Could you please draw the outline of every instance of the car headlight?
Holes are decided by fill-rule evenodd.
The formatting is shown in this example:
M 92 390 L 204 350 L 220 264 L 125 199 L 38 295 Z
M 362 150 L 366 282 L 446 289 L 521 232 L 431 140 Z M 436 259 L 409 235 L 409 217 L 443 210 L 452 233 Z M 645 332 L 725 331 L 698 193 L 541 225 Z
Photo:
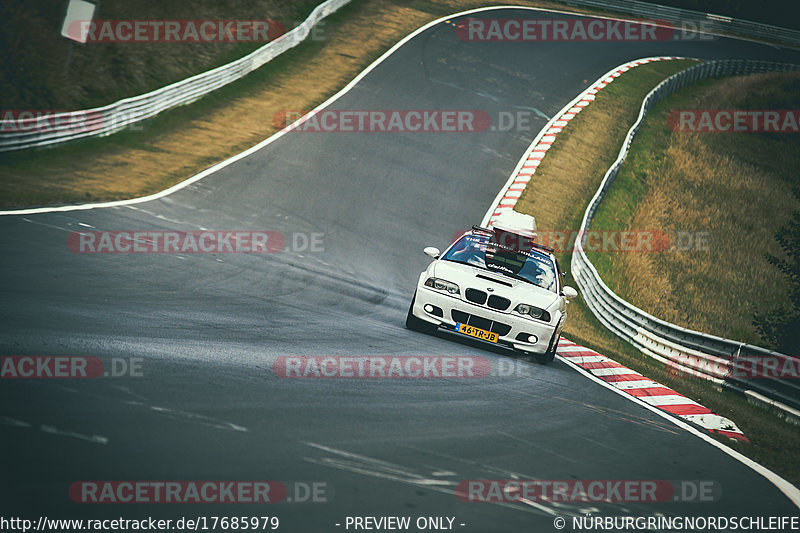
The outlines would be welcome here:
M 425 281 L 424 285 L 431 288 L 442 291 L 447 292 L 454 295 L 460 295 L 460 287 L 456 284 L 439 278 L 431 277 Z
M 515 309 L 516 312 L 524 315 L 528 315 L 533 318 L 547 322 L 550 322 L 550 314 L 545 310 L 538 307 L 526 304 L 518 304 Z

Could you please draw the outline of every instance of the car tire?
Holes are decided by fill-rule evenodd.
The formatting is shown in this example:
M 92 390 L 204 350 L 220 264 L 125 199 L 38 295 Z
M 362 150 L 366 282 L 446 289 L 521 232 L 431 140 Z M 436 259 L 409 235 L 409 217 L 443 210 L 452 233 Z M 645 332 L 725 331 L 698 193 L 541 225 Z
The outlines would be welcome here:
M 549 346 L 546 352 L 542 354 L 535 354 L 536 360 L 539 364 L 545 365 L 554 360 L 557 351 L 558 343 L 560 339 L 560 334 L 553 337 Z
M 405 323 L 407 329 L 418 332 L 432 334 L 438 329 L 438 327 L 415 316 L 412 311 L 414 306 L 416 295 L 416 291 L 410 305 L 407 315 Z

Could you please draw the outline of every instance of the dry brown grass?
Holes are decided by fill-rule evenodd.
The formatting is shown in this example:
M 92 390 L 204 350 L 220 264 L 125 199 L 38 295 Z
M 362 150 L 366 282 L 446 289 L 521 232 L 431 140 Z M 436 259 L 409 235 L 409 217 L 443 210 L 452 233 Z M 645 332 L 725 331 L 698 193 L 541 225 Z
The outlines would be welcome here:
M 288 110 L 306 110 L 313 107 L 351 79 L 360 69 L 366 56 L 389 45 L 410 18 L 419 18 L 421 13 L 401 8 L 377 17 L 381 7 L 379 2 L 360 10 L 342 27 L 328 29 L 330 43 L 305 59 L 304 69 L 298 65 L 277 71 L 268 84 L 249 94 L 244 94 L 211 109 L 202 118 L 189 121 L 176 121 L 167 131 L 151 136 L 142 136 L 138 143 L 121 146 L 115 145 L 112 139 L 89 152 L 88 157 L 77 160 L 68 152 L 63 155 L 38 151 L 48 164 L 40 164 L 35 172 L 18 171 L 18 165 L 3 165 L 0 169 L 3 205 L 24 205 L 25 192 L 32 190 L 48 190 L 49 202 L 128 198 L 153 193 L 179 181 L 264 139 L 279 130 L 273 122 L 274 114 Z M 375 31 L 375 20 L 381 20 L 381 31 Z M 347 53 L 360 49 L 362 53 L 357 56 Z
M 598 94 L 596 101 L 581 112 L 558 137 L 516 205 L 515 210 L 535 215 L 540 230 L 577 231 L 586 206 L 615 157 L 627 131 L 638 116 L 638 107 L 629 105 L 630 102 L 640 102 L 651 89 L 666 77 L 691 65 L 693 61 L 665 61 L 636 67 L 635 82 L 629 82 L 629 75 L 625 74 Z M 627 348 L 624 342 L 612 336 L 598 323 L 585 306 L 572 305 L 564 331 L 565 336 L 585 343 L 605 352 L 617 352 Z M 571 254 L 563 253 L 558 256 L 562 268 L 568 268 Z
M 800 159 L 796 154 L 800 146 L 789 133 L 774 142 L 759 134 L 667 133 L 665 108 L 648 118 L 649 126 L 641 132 L 646 137 L 657 139 L 655 145 L 646 144 L 639 150 L 635 140 L 630 169 L 627 164 L 620 176 L 620 184 L 643 184 L 644 192 L 627 220 L 619 220 L 620 227 L 663 230 L 675 238 L 679 232 L 706 232 L 709 236 L 707 249 L 671 250 L 665 253 L 633 253 L 611 255 L 608 281 L 619 295 L 655 316 L 685 327 L 747 342 L 764 344 L 753 324 L 754 312 L 775 306 L 789 305 L 788 279 L 767 261 L 765 254 L 780 256 L 781 251 L 774 237 L 777 228 L 788 221 L 797 203 L 792 196 L 791 188 L 800 184 L 794 172 Z M 782 101 L 800 75 L 789 74 L 720 80 L 703 90 L 669 106 L 683 108 L 688 104 L 701 109 L 737 109 L 747 105 L 744 99 L 765 91 L 781 101 L 764 101 L 758 108 L 798 108 L 800 94 L 794 103 Z M 663 151 L 665 157 L 659 159 L 641 152 Z M 759 155 L 767 164 L 752 164 L 753 155 Z M 610 195 L 608 210 L 616 210 L 615 198 Z
M 612 260 L 613 266 L 628 273 L 620 290 L 645 310 L 665 320 L 723 336 L 732 330 L 752 330 L 751 322 L 754 310 L 765 301 L 788 303 L 788 281 L 769 265 L 763 253 L 779 254 L 780 250 L 774 238 L 775 222 L 788 220 L 792 208 L 789 186 L 777 186 L 760 168 L 742 164 L 731 157 L 714 151 L 701 140 L 703 133 L 673 135 L 668 148 L 666 165 L 645 174 L 649 189 L 629 225 L 638 228 L 662 228 L 674 236 L 678 232 L 709 232 L 708 250 L 673 251 L 661 254 L 620 254 Z M 743 222 L 743 218 L 763 219 L 769 217 L 771 223 Z
M 664 180 L 663 187 L 652 187 L 649 197 L 641 199 L 645 173 L 634 169 L 632 184 L 618 195 L 612 206 L 606 203 L 606 221 L 616 226 L 592 226 L 603 229 L 625 227 L 642 229 L 668 218 L 676 228 L 694 230 L 698 224 L 721 226 L 748 220 L 759 235 L 770 234 L 757 219 L 736 217 L 734 213 L 719 209 L 707 211 L 704 207 L 721 195 L 737 197 L 735 207 L 749 213 L 781 199 L 782 188 L 762 194 L 765 173 L 783 172 L 781 178 L 786 184 L 797 180 L 789 175 L 799 166 L 790 162 L 800 155 L 800 150 L 785 149 L 765 160 L 762 146 L 750 146 L 746 139 L 736 152 L 740 163 L 716 153 L 716 147 L 697 146 L 691 136 L 683 136 L 662 153 L 652 150 L 651 144 L 640 147 L 642 129 L 635 142 L 650 173 Z M 671 62 L 637 68 L 624 75 L 601 93 L 595 102 L 571 121 L 543 160 L 516 209 L 534 214 L 541 229 L 577 229 L 587 204 L 605 172 L 615 158 L 625 134 L 643 97 L 665 72 L 655 73 L 648 69 L 667 67 Z M 704 381 L 675 373 L 608 332 L 579 298 L 571 304 L 564 336 L 592 348 L 734 421 L 750 440 L 749 444 L 726 442 L 731 447 L 784 476 L 794 483 L 800 482 L 800 433 L 795 425 L 788 424 L 772 411 Z M 591 260 L 606 267 L 601 276 L 632 286 L 647 285 L 653 294 L 671 286 L 674 295 L 678 284 L 685 295 L 700 290 L 695 275 L 716 276 L 720 287 L 738 273 L 720 274 L 721 264 L 708 261 L 712 254 L 682 254 L 594 253 Z M 714 87 L 694 86 L 684 108 L 700 107 L 716 94 L 749 95 L 754 109 L 759 109 L 770 96 L 775 78 L 752 85 Z M 675 267 L 675 273 L 684 279 L 677 282 L 659 270 L 659 263 L 648 263 L 645 269 L 638 262 L 663 261 L 671 258 L 685 261 Z M 699 182 L 702 176 L 693 170 L 697 159 L 704 159 L 705 172 L 713 175 L 708 184 Z M 753 254 L 739 247 L 730 254 L 727 268 L 738 269 L 739 254 Z M 563 268 L 569 265 L 569 254 L 558 255 Z M 723 142 L 726 138 L 711 136 L 706 141 Z M 666 166 L 673 166 L 674 180 L 667 173 Z M 695 213 L 690 221 L 687 213 L 693 206 Z M 723 299 L 713 305 L 718 309 L 724 307 Z M 732 166 L 747 178 L 731 173 Z M 787 104 L 775 108 L 796 109 Z M 778 91 L 777 102 L 786 91 Z M 666 158 L 674 158 L 671 163 L 663 164 Z
M 0 156 L 0 208 L 121 199 L 143 196 L 162 190 L 267 138 L 278 130 L 273 121 L 275 113 L 290 110 L 309 110 L 345 85 L 381 53 L 409 33 L 428 22 L 444 15 L 486 5 L 478 0 L 377 0 L 369 1 L 357 0 L 345 9 L 347 15 L 326 21 L 322 34 L 325 40 L 280 63 L 262 83 L 245 82 L 245 90 L 225 89 L 225 99 L 212 104 L 202 101 L 203 113 L 199 117 L 186 110 L 173 111 L 160 120 L 170 123 L 126 138 L 121 134 L 98 140 L 85 141 L 81 147 L 68 146 Z M 513 0 L 506 4 L 546 7 L 557 4 L 537 1 Z
M 59 35 L 64 12 L 61 2 L 50 0 L 31 2 L 23 0 L 6 0 L 0 3 L 0 47 L 3 51 L 3 60 L 0 64 L 0 88 L 4 109 L 83 109 L 100 106 L 122 98 L 150 91 L 220 65 L 242 56 L 263 44 L 254 42 L 228 43 L 203 42 L 199 43 L 90 42 L 84 45 L 77 45 Z M 194 0 L 190 2 L 162 2 L 150 0 L 126 0 L 122 2 L 101 2 L 95 14 L 95 20 L 225 20 L 272 19 L 290 29 L 313 9 L 315 0 Z M 67 57 L 71 47 L 71 58 L 67 69 Z

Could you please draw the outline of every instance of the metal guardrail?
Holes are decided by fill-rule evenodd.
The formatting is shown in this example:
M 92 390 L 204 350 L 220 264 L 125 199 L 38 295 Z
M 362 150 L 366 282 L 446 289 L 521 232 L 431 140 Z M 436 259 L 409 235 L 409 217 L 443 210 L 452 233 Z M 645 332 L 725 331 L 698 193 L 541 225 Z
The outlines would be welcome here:
M 660 5 L 634 0 L 562 0 L 565 4 L 577 6 L 597 8 L 629 14 L 643 18 L 666 21 L 672 24 L 678 29 L 696 30 L 762 39 L 767 41 L 791 45 L 800 45 L 800 31 L 718 15 L 696 11 Z
M 327 0 L 313 11 L 305 21 L 292 31 L 238 60 L 148 93 L 120 100 L 106 106 L 85 110 L 47 114 L 9 121 L 0 121 L 0 152 L 57 144 L 82 138 L 108 135 L 174 107 L 187 104 L 225 85 L 241 78 L 305 39 L 317 22 L 347 4 L 351 0 Z M 761 38 L 786 44 L 800 45 L 800 32 L 794 30 L 693 11 L 646 3 L 634 0 L 563 0 L 570 5 L 598 8 L 628 13 L 641 17 L 667 21 L 679 28 L 685 23 L 691 23 L 709 31 Z
M 219 88 L 243 77 L 304 40 L 318 22 L 348 3 L 351 0 L 328 0 L 316 7 L 305 20 L 291 31 L 257 49 L 246 56 L 232 62 L 145 94 L 123 99 L 109 105 L 88 110 L 56 113 L 10 121 L 0 121 L 0 152 L 50 145 L 87 137 L 108 135 L 128 126 L 152 117 L 165 110 L 190 103 Z
M 606 286 L 584 251 L 582 240 L 578 238 L 572 258 L 572 272 L 587 304 L 597 318 L 609 329 L 645 353 L 674 369 L 708 379 L 746 393 L 755 392 L 770 399 L 774 405 L 795 416 L 800 415 L 800 379 L 777 379 L 773 366 L 761 368 L 760 364 L 777 365 L 777 370 L 788 368 L 800 369 L 800 358 L 783 354 L 755 346 L 679 327 L 654 317 L 620 298 Z M 698 80 L 712 77 L 770 72 L 800 70 L 800 65 L 796 65 L 750 60 L 717 60 L 698 64 L 669 77 L 651 91 L 644 100 L 636 123 L 630 128 L 617 159 L 605 175 L 601 184 L 586 210 L 579 233 L 584 236 L 599 205 L 621 168 L 633 139 L 641 126 L 646 113 L 657 103 L 679 89 Z M 753 366 L 770 376 L 758 379 L 751 378 Z

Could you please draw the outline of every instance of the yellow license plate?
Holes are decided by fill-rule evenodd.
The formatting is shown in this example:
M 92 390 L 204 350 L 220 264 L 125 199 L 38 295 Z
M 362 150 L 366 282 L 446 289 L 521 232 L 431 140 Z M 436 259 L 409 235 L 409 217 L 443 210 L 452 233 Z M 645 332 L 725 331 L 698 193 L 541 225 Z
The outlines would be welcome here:
M 498 339 L 498 334 L 465 324 L 457 323 L 455 330 L 457 332 L 483 340 L 496 343 Z

